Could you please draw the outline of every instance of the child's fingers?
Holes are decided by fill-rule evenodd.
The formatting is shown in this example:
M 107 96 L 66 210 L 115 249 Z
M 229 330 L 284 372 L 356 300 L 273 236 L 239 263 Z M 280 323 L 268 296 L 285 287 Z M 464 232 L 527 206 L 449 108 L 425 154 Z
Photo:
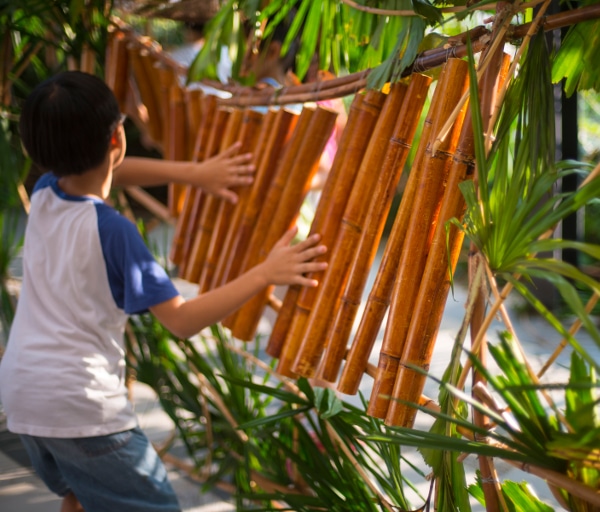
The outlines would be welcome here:
M 285 232 L 284 234 L 275 245 L 276 246 L 278 247 L 282 246 L 286 246 L 290 244 L 294 238 L 298 230 L 298 229 L 295 225 L 294 227 Z
M 298 253 L 301 260 L 305 262 L 313 259 L 327 252 L 326 246 L 322 245 L 312 246 L 302 250 Z

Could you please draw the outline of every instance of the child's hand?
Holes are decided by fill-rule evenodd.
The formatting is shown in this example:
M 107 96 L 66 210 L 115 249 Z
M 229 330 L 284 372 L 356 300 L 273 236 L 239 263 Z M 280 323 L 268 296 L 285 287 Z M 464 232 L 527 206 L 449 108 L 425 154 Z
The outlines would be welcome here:
M 317 262 L 311 261 L 316 257 L 325 253 L 327 249 L 324 245 L 317 245 L 320 239 L 320 235 L 312 235 L 300 243 L 294 245 L 290 244 L 297 232 L 297 227 L 286 232 L 283 236 L 275 245 L 264 262 L 260 264 L 268 282 L 277 285 L 299 285 L 313 287 L 318 285 L 318 280 L 306 278 L 305 274 L 324 270 L 328 267 L 326 262 Z
M 241 144 L 237 142 L 217 155 L 206 160 L 197 165 L 195 173 L 196 177 L 195 181 L 202 189 L 211 194 L 224 199 L 235 204 L 238 199 L 238 195 L 230 189 L 231 187 L 242 186 L 249 186 L 253 181 L 253 174 L 255 170 L 255 166 L 250 163 L 252 156 L 250 153 L 239 155 L 237 154 Z

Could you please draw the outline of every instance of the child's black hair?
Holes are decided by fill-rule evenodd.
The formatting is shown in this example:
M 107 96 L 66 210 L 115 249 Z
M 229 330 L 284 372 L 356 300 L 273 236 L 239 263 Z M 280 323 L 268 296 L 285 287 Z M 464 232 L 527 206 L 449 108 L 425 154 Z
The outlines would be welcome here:
M 120 113 L 117 101 L 113 93 L 103 80 L 93 75 L 77 71 L 66 71 L 53 76 L 36 86 L 27 98 L 21 113 L 19 127 L 20 135 L 25 149 L 37 166 L 58 176 L 81 174 L 101 164 L 108 151 L 112 134 L 119 123 Z

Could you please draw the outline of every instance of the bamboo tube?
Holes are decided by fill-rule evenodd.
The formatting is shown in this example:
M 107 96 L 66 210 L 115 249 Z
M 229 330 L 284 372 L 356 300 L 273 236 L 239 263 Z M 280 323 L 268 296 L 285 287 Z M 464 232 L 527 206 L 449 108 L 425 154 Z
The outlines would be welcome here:
M 313 376 L 325 347 L 326 335 L 342 289 L 348 277 L 349 265 L 355 246 L 363 230 L 369 204 L 365 198 L 370 198 L 379 175 L 372 169 L 380 169 L 387 146 L 388 146 L 405 91 L 403 87 L 392 87 L 385 101 L 350 194 L 333 250 L 330 255 L 329 268 L 320 284 L 315 303 L 307 322 L 306 331 L 293 364 L 291 370 L 299 375 L 309 377 Z
M 320 233 L 322 243 L 328 247 L 329 254 L 319 257 L 317 261 L 328 259 L 334 247 L 345 208 L 367 147 L 386 97 L 384 93 L 374 90 L 370 90 L 365 93 L 356 95 L 350 109 L 348 119 L 336 154 L 312 223 L 311 232 Z M 291 366 L 295 358 L 302 340 L 309 315 L 318 293 L 318 289 L 305 287 L 299 290 L 297 299 L 292 307 L 293 297 L 287 297 L 277 318 L 268 345 L 268 353 L 279 358 L 277 371 L 283 375 L 294 377 Z M 311 273 L 308 277 L 321 279 L 321 273 Z M 287 293 L 294 294 L 293 287 Z
M 271 218 L 268 231 L 263 244 L 259 248 L 257 261 L 263 261 L 276 242 L 295 221 L 303 201 L 309 189 L 313 177 L 318 167 L 319 160 L 333 128 L 337 116 L 336 112 L 317 106 L 315 110 L 306 133 L 303 139 L 286 183 L 275 182 L 273 187 L 282 186 L 282 190 L 277 207 L 277 213 Z M 243 340 L 250 340 L 254 337 L 261 315 L 267 303 L 271 286 L 262 292 L 256 295 L 242 307 L 236 319 L 232 333 L 237 337 Z
M 222 254 L 222 250 L 233 215 L 234 211 L 234 205 L 229 202 L 222 199 L 217 199 L 216 204 L 217 211 L 212 235 L 210 239 L 206 255 L 203 262 L 199 283 L 199 293 L 203 293 L 211 289 L 217 263 Z M 265 115 L 255 110 L 247 109 L 243 113 L 239 130 L 239 135 L 237 139 L 242 144 L 240 150 L 241 153 L 253 152 L 258 142 L 258 137 L 261 133 L 260 129 Z M 243 187 L 237 194 L 242 194 Z
M 121 111 L 125 112 L 125 105 L 127 90 L 127 84 L 129 77 L 129 55 L 127 49 L 127 41 L 124 33 L 119 30 L 111 31 L 110 41 L 107 52 L 106 81 L 113 92 L 118 102 Z
M 307 131 L 314 112 L 313 108 L 303 108 L 297 120 L 288 144 L 278 164 L 257 216 L 247 248 L 243 254 L 238 273 L 242 273 L 258 263 L 258 255 L 265 238 L 273 217 L 275 216 L 284 185 L 288 179 L 291 169 L 300 149 L 304 137 Z M 233 330 L 239 310 L 223 320 L 223 325 Z
M 417 186 L 424 167 L 421 162 L 427 148 L 433 122 L 441 105 L 441 94 L 434 94 L 422 128 L 419 145 L 413 161 L 412 169 L 403 193 L 401 203 L 388 239 L 374 284 L 367 300 L 365 308 L 338 384 L 338 389 L 347 394 L 355 394 L 358 390 L 360 382 L 381 325 L 388 308 L 400 256 L 406 233 L 407 226 L 412 214 L 413 201 L 416 195 Z M 444 81 L 447 65 L 443 65 L 437 87 Z
M 245 187 L 241 187 L 238 193 L 238 201 L 235 207 L 226 232 L 220 257 L 217 261 L 215 272 L 211 284 L 211 288 L 216 288 L 225 283 L 225 273 L 228 262 L 231 258 L 239 259 L 238 255 L 232 252 L 234 248 L 233 247 L 238 236 L 243 216 L 257 182 L 256 177 L 252 185 Z M 252 162 L 257 170 L 260 170 L 262 163 L 266 157 L 266 151 L 278 111 L 273 109 L 269 109 L 261 123 L 260 131 L 257 135 L 257 142 L 255 146 L 252 150 Z
M 219 146 L 219 137 L 225 126 L 226 120 L 217 109 L 217 98 L 212 95 L 203 97 L 201 125 L 198 130 L 193 157 L 193 161 L 201 161 L 211 157 L 218 153 Z M 190 204 L 189 222 L 184 232 L 183 251 L 183 262 L 180 271 L 180 275 L 184 276 L 191 258 L 192 251 L 205 198 L 205 195 L 200 188 L 194 188 Z
M 167 145 L 169 149 L 169 160 L 179 161 L 186 160 L 188 151 L 188 144 L 187 140 L 188 136 L 186 114 L 187 108 L 184 99 L 183 91 L 175 81 L 170 88 L 169 93 L 169 116 L 167 125 L 169 129 L 167 135 Z M 171 183 L 168 186 L 168 200 L 167 204 L 172 217 L 177 218 L 182 212 L 185 195 L 186 185 Z
M 216 107 L 216 98 L 212 96 L 203 97 L 202 92 L 191 104 L 187 118 L 189 135 L 188 140 L 190 147 L 189 159 L 195 162 L 202 159 L 206 144 Z M 179 266 L 179 273 L 183 276 L 186 256 L 189 252 L 191 233 L 195 232 L 195 229 L 191 229 L 188 235 L 188 227 L 195 222 L 197 217 L 197 211 L 196 200 L 200 201 L 201 196 L 199 188 L 191 186 L 186 186 L 182 211 L 177 219 L 170 252 L 170 258 L 173 263 Z
M 187 140 L 188 144 L 187 155 L 187 159 L 192 161 L 196 159 L 195 154 L 196 138 L 202 122 L 203 110 L 203 102 L 204 94 L 202 90 L 197 88 L 185 88 L 183 92 L 187 108 L 186 123 L 188 136 Z
M 406 341 L 400 358 L 401 362 L 395 380 L 385 421 L 390 425 L 413 426 L 416 411 L 405 402 L 415 402 L 423 389 L 426 377 L 415 370 L 413 366 L 427 370 L 444 308 L 450 283 L 450 272 L 454 271 L 462 245 L 464 234 L 455 225 L 450 225 L 448 234 L 446 223 L 451 218 L 461 219 L 464 213 L 465 202 L 458 185 L 467 179 L 472 179 L 474 172 L 474 150 L 473 129 L 470 111 L 464 121 L 457 149 L 453 158 L 437 224 L 432 241 L 407 334 Z M 484 83 L 495 80 L 499 70 L 499 64 L 488 66 L 483 79 Z M 450 261 L 451 270 L 447 269 Z
M 425 152 L 426 144 L 419 144 L 413 163 L 412 169 L 405 187 L 399 209 L 385 247 L 380 266 L 370 293 L 353 342 L 349 351 L 338 385 L 338 390 L 347 394 L 353 394 L 357 393 L 363 374 L 368 365 L 368 360 L 377 337 L 378 332 L 388 307 L 395 275 L 403 244 L 420 174 L 422 158 Z M 421 132 L 421 140 L 428 140 L 433 120 L 431 115 L 435 110 L 439 95 L 434 95 Z
M 203 261 L 206 254 L 213 229 L 217 211 L 217 197 L 210 195 L 205 195 L 198 216 L 197 230 L 192 234 L 194 241 L 190 253 L 189 261 L 186 267 L 185 279 L 196 284 L 199 279 Z M 225 142 L 230 145 L 236 140 L 238 133 L 243 113 L 240 109 L 234 110 L 218 109 L 215 119 L 215 126 L 211 134 L 210 148 L 215 154 L 223 147 Z
M 440 204 L 451 157 L 456 147 L 464 113 L 462 109 L 449 134 L 435 155 L 432 154 L 433 140 L 422 139 L 421 143 L 425 149 L 419 166 L 418 177 L 409 222 L 406 226 L 406 233 L 392 289 L 387 325 L 379 357 L 378 370 L 374 383 L 368 410 L 369 415 L 384 418 L 389 404 L 389 399 L 406 335 L 427 255 L 431 232 L 435 224 L 436 214 Z M 443 80 L 439 82 L 435 92 L 436 100 L 435 110 L 432 114 L 432 124 L 431 133 L 436 134 L 457 105 L 467 86 L 468 63 L 455 59 L 446 65 Z M 404 225 L 398 225 L 398 229 L 404 229 Z
M 362 137 L 357 137 L 357 141 L 353 141 L 353 136 L 357 135 L 359 131 L 357 124 L 359 109 L 365 95 L 361 94 L 356 94 L 349 110 L 349 114 L 346 125 L 320 197 L 311 226 L 310 234 L 319 232 L 323 240 L 329 238 L 324 229 L 328 219 L 341 218 L 347 196 L 342 190 L 336 197 L 335 191 L 342 186 L 341 177 L 343 168 L 347 178 L 348 188 L 353 179 L 359 164 L 346 167 L 341 164 L 345 161 L 350 146 L 356 148 L 356 144 L 352 145 L 351 142 L 368 141 L 368 136 Z M 266 348 L 268 354 L 275 358 L 279 358 L 295 311 L 297 300 L 302 289 L 298 286 L 290 286 L 287 291 L 283 301 L 281 309 L 277 317 Z M 335 212 L 334 204 L 339 204 L 339 212 Z M 354 159 L 353 162 L 360 162 L 360 159 Z M 324 260 L 322 256 L 316 260 Z M 339 199 L 336 203 L 335 200 L 337 196 Z
M 223 268 L 219 273 L 220 282 L 216 285 L 222 285 L 238 276 L 242 267 L 253 233 L 256 224 L 278 167 L 279 158 L 282 154 L 287 155 L 286 148 L 294 131 L 299 116 L 288 110 L 280 109 L 276 111 L 273 128 L 270 132 L 265 148 L 258 167 L 253 185 L 246 206 L 243 210 L 238 228 L 232 231 L 232 240 L 227 253 L 222 260 Z M 290 159 L 287 165 L 291 165 Z
M 154 78 L 149 69 L 147 62 L 148 56 L 146 51 L 144 56 L 137 46 L 130 44 L 128 47 L 129 60 L 132 66 L 133 74 L 141 100 L 147 111 L 148 119 L 147 123 L 148 135 L 157 146 L 160 146 L 160 142 L 162 134 L 162 130 L 160 116 L 159 112 L 160 108 L 153 88 Z
M 363 230 L 355 250 L 347 282 L 334 316 L 334 320 L 329 329 L 326 349 L 318 373 L 318 377 L 329 382 L 336 382 L 353 325 L 370 269 L 378 247 L 395 192 L 407 159 L 432 79 L 424 75 L 414 74 L 412 76 L 397 116 L 395 127 L 379 172 L 379 178 L 371 197 Z
M 202 110 L 202 98 L 203 94 L 200 89 L 183 91 L 184 97 L 184 103 L 187 107 L 187 115 L 185 115 L 186 131 L 186 151 L 185 159 L 191 161 L 198 161 L 194 154 L 196 143 L 198 138 L 201 121 L 200 118 Z M 177 217 L 170 253 L 170 260 L 176 265 L 181 265 L 184 254 L 185 241 L 183 238 L 188 226 L 193 203 L 197 192 L 197 188 L 192 186 L 183 186 L 181 211 Z

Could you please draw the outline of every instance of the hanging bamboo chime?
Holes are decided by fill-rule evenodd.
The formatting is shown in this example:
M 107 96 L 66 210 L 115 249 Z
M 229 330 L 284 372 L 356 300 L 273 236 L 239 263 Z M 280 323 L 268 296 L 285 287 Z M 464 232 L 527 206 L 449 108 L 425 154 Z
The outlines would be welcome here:
M 419 160 L 413 168 L 414 172 L 419 175 L 414 195 L 411 199 L 410 217 L 400 258 L 397 262 L 386 329 L 379 357 L 378 367 L 372 390 L 368 413 L 381 418 L 387 410 L 389 396 L 398 365 L 409 322 L 428 251 L 429 234 L 436 221 L 436 215 L 442 195 L 451 156 L 455 149 L 464 114 L 454 122 L 452 134 L 445 139 L 443 146 L 433 155 L 432 146 L 436 135 L 454 109 L 467 87 L 468 64 L 464 61 L 452 59 L 446 65 L 435 92 L 432 108 L 430 108 L 431 132 L 428 138 L 421 138 Z M 393 229 L 403 229 L 403 217 L 396 217 L 401 221 L 394 224 Z
M 448 289 L 448 258 L 455 266 L 463 235 L 453 226 L 449 228 L 450 257 L 446 251 L 446 219 L 460 218 L 465 205 L 457 184 L 471 176 L 473 163 L 470 119 L 463 124 L 466 108 L 462 109 L 441 146 L 432 149 L 441 128 L 467 88 L 467 62 L 450 58 L 443 68 L 426 115 L 411 170 L 378 272 L 355 336 L 351 338 L 365 285 L 416 130 L 432 79 L 415 72 L 407 82 L 394 83 L 387 93 L 369 90 L 355 94 L 341 140 L 311 224 L 311 233 L 320 233 L 329 253 L 318 257 L 329 261 L 328 271 L 309 276 L 320 280 L 319 288 L 288 287 L 265 350 L 277 360 L 277 372 L 290 377 L 315 377 L 335 383 L 342 368 L 337 390 L 356 394 L 386 312 L 388 319 L 367 413 L 394 425 L 411 425 L 415 412 L 398 401 L 418 403 L 423 384 L 410 365 L 427 368 Z M 109 54 L 115 60 L 106 76 L 118 90 L 116 74 L 129 67 L 147 111 L 148 133 L 169 159 L 203 161 L 240 140 L 241 152 L 252 152 L 256 172 L 253 185 L 238 189 L 239 199 L 235 206 L 191 186 L 170 191 L 171 214 L 177 219 L 170 256 L 183 278 L 198 285 L 199 294 L 222 285 L 265 259 L 275 243 L 295 222 L 337 115 L 323 107 L 304 107 L 299 115 L 280 107 L 261 113 L 254 109 L 224 107 L 216 97 L 179 85 L 176 70 L 165 69 L 147 48 L 129 44 L 115 34 L 111 38 Z M 266 288 L 223 322 L 237 340 L 253 340 L 273 287 Z
M 178 266 L 179 276 L 185 275 L 193 238 L 192 234 L 196 232 L 199 213 L 204 195 L 199 188 L 189 185 L 185 188 L 182 210 L 177 220 L 170 253 L 170 258 L 173 263 Z M 195 141 L 188 151 L 191 151 L 190 160 L 194 162 L 201 161 L 206 157 L 208 141 L 213 127 L 213 122 L 216 111 L 216 98 L 211 95 L 205 96 L 201 93 L 192 95 L 197 101 L 195 112 L 202 116 L 197 119 L 193 116 L 187 117 L 195 128 L 195 138 L 189 137 Z
M 347 282 L 343 291 L 327 336 L 327 344 L 318 373 L 319 377 L 330 382 L 336 382 L 341 364 L 351 332 L 367 278 L 380 241 L 393 198 L 404 167 L 429 89 L 431 78 L 420 74 L 413 74 L 405 94 L 379 173 L 379 177 L 368 206 L 364 229 L 361 235 L 354 253 Z
M 258 251 L 255 257 L 255 262 L 262 261 L 280 237 L 295 223 L 303 201 L 310 188 L 312 179 L 317 170 L 320 158 L 328 139 L 333 131 L 337 113 L 317 105 L 314 110 L 305 107 L 300 117 L 306 112 L 311 112 L 307 127 L 306 134 L 301 138 L 297 152 L 286 180 L 282 181 L 276 179 L 270 191 L 281 190 L 276 194 L 280 196 L 276 206 L 275 215 L 266 218 L 268 228 L 264 236 L 263 243 L 257 246 Z M 251 340 L 255 335 L 258 323 L 266 305 L 270 288 L 254 297 L 239 310 L 232 328 L 232 333 L 238 338 L 244 340 Z
M 213 287 L 222 285 L 238 276 L 243 263 L 243 257 L 247 252 L 255 225 L 273 179 L 279 159 L 287 146 L 299 116 L 287 109 L 272 110 L 267 116 L 267 120 L 273 118 L 272 125 L 268 122 L 262 124 L 265 141 L 263 152 L 255 156 L 257 168 L 253 184 L 246 199 L 241 197 L 236 213 L 228 234 L 229 240 L 220 258 Z
M 470 113 L 467 109 L 456 150 L 452 159 L 439 213 L 439 220 L 435 228 L 409 326 L 401 356 L 402 363 L 399 367 L 394 383 L 389 406 L 385 419 L 386 424 L 413 427 L 417 410 L 409 403 L 417 403 L 424 387 L 426 376 L 421 370 L 428 370 L 436 338 L 450 287 L 451 275 L 455 269 L 464 239 L 464 232 L 452 224 L 447 225 L 446 221 L 453 218 L 462 219 L 465 208 L 465 201 L 459 187 L 461 182 L 473 178 L 474 170 L 474 144 L 472 120 Z M 496 60 L 494 65 L 488 68 L 480 85 L 481 90 L 488 94 L 495 91 L 498 78 L 505 76 L 500 70 L 508 65 L 508 55 L 502 60 Z
M 365 93 L 356 95 L 350 107 L 348 119 L 313 218 L 310 232 L 321 234 L 321 242 L 331 249 L 333 245 L 350 190 L 374 125 L 382 106 L 385 95 L 376 91 L 369 91 Z M 272 330 L 266 350 L 273 357 L 280 358 L 278 371 L 285 375 L 290 375 L 289 368 L 296 350 L 291 346 L 298 337 L 291 334 L 295 329 L 293 322 L 308 315 L 308 304 L 311 304 L 316 292 L 315 288 L 292 286 L 288 290 Z M 320 279 L 322 273 L 313 273 L 308 277 Z M 285 354 L 281 354 L 283 346 L 287 348 Z M 323 255 L 316 260 L 324 260 L 327 256 Z
M 216 211 L 213 231 L 210 238 L 205 256 L 202 263 L 202 268 L 198 282 L 199 286 L 198 293 L 203 293 L 212 288 L 212 284 L 218 260 L 222 257 L 222 251 L 234 210 L 234 205 L 223 199 L 215 199 L 214 206 Z M 263 122 L 264 115 L 256 110 L 244 109 L 239 129 L 239 134 L 236 141 L 241 143 L 240 151 L 243 153 L 251 152 L 255 152 L 261 132 L 261 126 Z
M 217 216 L 219 203 L 219 198 L 212 195 L 205 195 L 199 214 L 199 219 L 196 231 L 192 235 L 194 239 L 184 278 L 191 283 L 198 283 L 202 272 L 202 267 L 206 257 Z M 244 112 L 243 110 L 219 108 L 216 113 L 215 123 L 208 148 L 210 152 L 207 157 L 213 156 L 231 145 L 238 139 Z
M 354 249 L 364 228 L 369 203 L 365 198 L 371 197 L 379 176 L 373 169 L 380 169 L 395 123 L 397 114 L 405 95 L 406 87 L 402 84 L 394 84 L 386 98 L 361 164 L 343 215 L 336 241 L 329 254 L 329 268 L 320 284 L 315 302 L 308 319 L 302 340 L 291 370 L 299 375 L 309 377 L 314 376 L 325 348 L 327 332 L 342 289 L 348 277 L 349 266 Z

